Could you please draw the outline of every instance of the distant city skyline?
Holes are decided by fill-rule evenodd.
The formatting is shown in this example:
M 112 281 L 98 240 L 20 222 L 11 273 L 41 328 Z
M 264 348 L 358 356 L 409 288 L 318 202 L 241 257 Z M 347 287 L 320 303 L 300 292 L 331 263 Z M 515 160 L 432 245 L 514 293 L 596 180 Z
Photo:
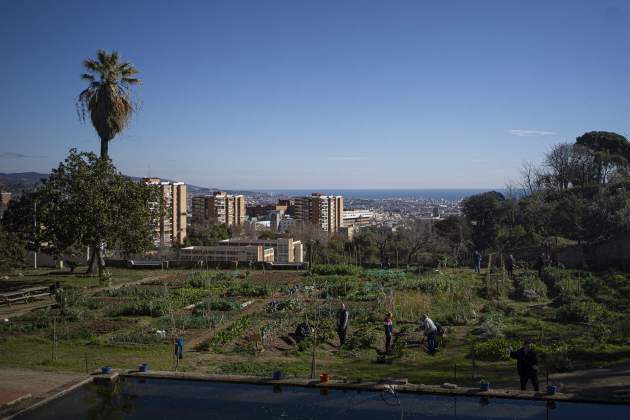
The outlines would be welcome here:
M 499 188 L 516 179 L 523 161 L 539 162 L 554 143 L 573 140 L 586 131 L 605 130 L 627 135 L 630 112 L 630 5 L 620 2 L 566 1 L 404 1 L 393 3 L 377 1 L 242 1 L 186 2 L 148 1 L 93 3 L 69 1 L 0 2 L 0 46 L 4 63 L 0 70 L 0 172 L 50 172 L 72 149 L 99 152 L 99 140 L 91 125 L 79 123 L 73 101 L 86 84 L 80 80 L 82 60 L 95 56 L 97 49 L 115 50 L 138 67 L 143 84 L 134 93 L 141 107 L 128 129 L 110 143 L 110 157 L 122 173 L 140 177 L 157 176 L 211 188 L 259 190 L 289 189 L 336 190 L 352 189 Z M 95 16 L 110 25 L 104 30 L 94 30 Z

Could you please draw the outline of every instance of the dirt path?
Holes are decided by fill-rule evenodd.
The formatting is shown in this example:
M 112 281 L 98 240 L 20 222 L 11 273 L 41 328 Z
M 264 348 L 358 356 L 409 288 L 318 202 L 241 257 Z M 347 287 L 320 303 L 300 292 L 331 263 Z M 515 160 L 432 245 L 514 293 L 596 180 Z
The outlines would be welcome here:
M 556 384 L 560 385 L 563 393 L 571 394 L 577 397 L 630 401 L 630 363 L 605 368 L 550 375 L 550 383 Z
M 242 317 L 248 315 L 255 313 L 261 310 L 270 302 L 278 298 L 271 298 L 255 301 L 243 310 L 235 317 L 223 323 L 218 327 L 205 333 L 198 335 L 191 339 L 186 345 L 189 349 L 193 349 L 197 346 L 205 341 L 209 340 L 217 333 L 229 327 Z

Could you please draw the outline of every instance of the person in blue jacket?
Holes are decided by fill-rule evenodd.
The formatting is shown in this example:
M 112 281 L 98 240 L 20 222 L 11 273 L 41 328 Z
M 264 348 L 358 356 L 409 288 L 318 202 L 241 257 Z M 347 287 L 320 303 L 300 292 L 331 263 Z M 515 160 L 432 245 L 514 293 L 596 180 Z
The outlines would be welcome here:
M 392 313 L 388 312 L 384 320 L 385 345 L 385 352 L 386 354 L 390 352 L 391 348 L 391 343 L 394 330 L 393 331 L 393 326 Z

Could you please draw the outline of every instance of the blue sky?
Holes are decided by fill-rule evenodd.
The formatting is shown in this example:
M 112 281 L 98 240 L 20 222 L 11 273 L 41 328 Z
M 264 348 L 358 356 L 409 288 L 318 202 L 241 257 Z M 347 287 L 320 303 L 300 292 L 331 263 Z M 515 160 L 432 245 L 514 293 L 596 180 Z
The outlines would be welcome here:
M 522 161 L 537 161 L 554 143 L 571 140 L 588 130 L 608 130 L 626 134 L 630 115 L 630 4 L 620 1 L 339 1 L 112 1 L 0 1 L 0 172 L 49 171 L 72 149 L 99 151 L 98 139 L 91 126 L 79 124 L 73 101 L 83 88 L 81 62 L 101 48 L 118 51 L 139 68 L 144 83 L 135 91 L 142 108 L 125 133 L 109 144 L 114 163 L 126 174 L 162 176 L 204 186 L 228 188 L 398 188 L 499 187 L 516 178 Z

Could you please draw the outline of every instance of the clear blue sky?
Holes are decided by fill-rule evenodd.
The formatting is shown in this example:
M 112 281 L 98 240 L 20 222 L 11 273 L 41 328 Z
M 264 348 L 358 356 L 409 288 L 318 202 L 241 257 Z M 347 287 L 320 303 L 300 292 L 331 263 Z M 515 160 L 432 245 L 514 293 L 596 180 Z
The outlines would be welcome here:
M 90 125 L 79 124 L 73 100 L 83 88 L 81 62 L 101 48 L 118 51 L 138 67 L 144 83 L 135 91 L 142 108 L 126 132 L 109 144 L 112 160 L 125 174 L 169 177 L 202 186 L 233 188 L 353 188 L 499 187 L 516 177 L 523 160 L 538 161 L 553 143 L 571 140 L 588 130 L 627 132 L 630 113 L 630 5 L 622 1 L 466 1 L 272 1 L 30 1 L 0 0 L 0 172 L 48 171 L 72 149 L 99 151 L 98 138 Z

